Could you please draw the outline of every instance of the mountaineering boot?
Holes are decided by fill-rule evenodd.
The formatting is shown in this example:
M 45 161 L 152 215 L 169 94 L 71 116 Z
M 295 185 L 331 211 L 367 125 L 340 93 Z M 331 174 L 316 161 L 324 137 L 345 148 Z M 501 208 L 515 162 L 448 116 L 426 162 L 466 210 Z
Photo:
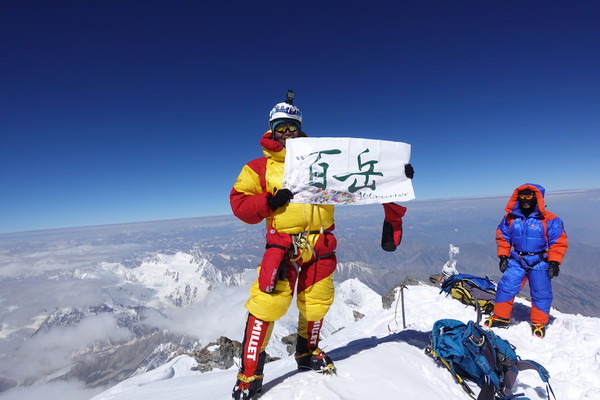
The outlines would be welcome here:
M 335 373 L 335 368 L 333 362 L 329 356 L 320 349 L 318 347 L 320 328 L 322 325 L 322 320 L 318 321 L 305 321 L 300 317 L 299 326 L 299 332 L 305 332 L 309 333 L 309 338 L 305 338 L 299 333 L 297 338 L 295 357 L 299 369 L 304 370 L 313 370 L 325 374 L 331 374 Z
M 492 315 L 485 320 L 484 325 L 488 327 L 508 328 L 510 321 L 509 319 L 500 318 L 500 317 L 493 315 Z
M 545 324 L 539 324 L 533 323 L 531 324 L 532 334 L 537 337 L 542 338 L 545 336 L 545 332 L 546 326 Z
M 325 374 L 335 374 L 336 371 L 333 362 L 329 356 L 318 348 L 313 350 L 305 353 L 296 353 L 295 358 L 299 369 L 304 370 L 313 370 Z
M 242 347 L 241 365 L 232 394 L 232 398 L 236 400 L 251 400 L 256 399 L 262 388 L 263 372 L 266 356 L 265 349 L 272 331 L 273 326 L 273 322 L 264 321 L 257 318 L 249 313 L 246 325 Z
M 261 391 L 262 385 L 262 376 L 255 375 L 251 377 L 247 377 L 240 373 L 237 377 L 236 383 L 233 389 L 232 398 L 236 400 L 251 400 L 256 399 L 258 395 Z

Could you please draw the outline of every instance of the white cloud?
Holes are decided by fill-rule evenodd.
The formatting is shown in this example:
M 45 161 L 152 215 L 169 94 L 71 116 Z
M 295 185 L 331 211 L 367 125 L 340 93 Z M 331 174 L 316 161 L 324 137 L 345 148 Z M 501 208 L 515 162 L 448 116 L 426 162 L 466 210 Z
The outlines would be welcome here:
M 3 400 L 37 400 L 41 399 L 48 400 L 86 400 L 94 396 L 102 391 L 100 388 L 90 389 L 85 387 L 84 383 L 77 381 L 59 381 L 52 382 L 42 385 L 30 387 L 18 387 L 2 393 L 1 396 Z
M 71 358 L 72 354 L 80 349 L 108 340 L 115 342 L 122 342 L 131 338 L 131 334 L 127 329 L 118 327 L 114 316 L 107 314 L 88 317 L 76 325 L 65 327 L 55 327 L 49 331 L 42 331 L 19 345 L 14 351 L 11 362 L 3 362 L 0 371 L 4 376 L 9 376 L 19 381 L 46 375 L 66 367 L 72 363 Z
M 146 322 L 151 325 L 155 325 L 173 331 L 199 338 L 201 342 L 206 343 L 214 340 L 222 335 L 241 341 L 242 329 L 246 319 L 246 311 L 243 305 L 248 298 L 248 286 L 243 287 L 222 287 L 218 290 L 209 292 L 203 301 L 190 306 L 166 310 L 164 316 L 157 313 L 149 313 Z

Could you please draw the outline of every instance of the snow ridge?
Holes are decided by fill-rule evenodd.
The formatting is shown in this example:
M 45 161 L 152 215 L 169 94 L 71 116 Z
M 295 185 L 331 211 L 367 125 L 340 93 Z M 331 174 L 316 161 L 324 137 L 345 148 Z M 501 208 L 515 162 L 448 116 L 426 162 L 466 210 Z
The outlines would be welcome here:
M 438 366 L 424 351 L 434 322 L 442 318 L 453 318 L 465 322 L 476 317 L 474 310 L 440 293 L 439 289 L 425 284 L 410 286 L 404 291 L 407 329 L 402 329 L 401 315 L 393 305 L 391 309 L 384 309 L 381 304 L 381 298 L 358 280 L 349 280 L 337 285 L 335 302 L 328 316 L 329 328 L 323 335 L 322 346 L 335 361 L 338 371 L 337 376 L 324 376 L 310 372 L 297 373 L 293 356 L 286 356 L 276 361 L 266 364 L 263 400 L 290 399 L 358 399 L 391 397 L 429 400 L 433 398 L 469 399 L 466 393 L 456 384 L 447 370 Z M 513 322 L 509 329 L 493 329 L 496 333 L 516 346 L 518 355 L 523 358 L 536 360 L 547 368 L 551 376 L 550 382 L 557 398 L 562 400 L 599 399 L 600 387 L 597 376 L 600 367 L 600 319 L 567 314 L 552 310 L 553 319 L 543 340 L 531 336 L 528 320 L 530 303 L 519 297 L 515 303 Z M 204 400 L 229 399 L 237 368 L 201 373 L 190 369 L 196 364 L 191 357 L 180 356 L 152 371 L 129 379 L 94 397 L 93 400 L 151 400 L 172 399 L 175 394 L 179 400 L 197 399 L 200 392 Z M 532 400 L 547 399 L 546 387 L 534 371 L 520 372 L 515 391 L 522 392 Z M 294 316 L 286 316 L 279 324 L 290 330 Z M 354 311 L 361 313 L 362 317 L 356 319 Z M 472 386 L 477 394 L 479 388 Z

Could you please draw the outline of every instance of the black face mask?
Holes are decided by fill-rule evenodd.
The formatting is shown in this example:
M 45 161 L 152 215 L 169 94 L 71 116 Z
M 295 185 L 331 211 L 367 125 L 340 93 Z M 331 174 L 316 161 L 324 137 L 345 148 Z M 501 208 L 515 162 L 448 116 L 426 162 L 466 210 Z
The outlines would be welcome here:
M 536 204 L 536 199 L 534 196 L 532 199 L 528 199 L 524 200 L 523 199 L 519 199 L 519 207 L 523 213 L 524 215 L 528 216 L 535 210 Z M 529 207 L 523 207 L 527 205 L 529 205 Z
M 519 203 L 520 207 L 523 208 L 523 206 L 528 204 L 532 207 L 530 208 L 534 208 L 536 204 L 536 200 L 534 199 L 530 200 L 520 200 Z

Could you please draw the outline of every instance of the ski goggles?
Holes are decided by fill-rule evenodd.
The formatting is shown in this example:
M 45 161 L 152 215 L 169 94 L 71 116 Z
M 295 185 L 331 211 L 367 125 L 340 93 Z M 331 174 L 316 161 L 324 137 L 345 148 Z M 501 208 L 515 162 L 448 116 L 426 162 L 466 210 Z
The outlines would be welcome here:
M 285 122 L 279 124 L 274 128 L 275 132 L 283 134 L 284 133 L 289 130 L 289 132 L 293 133 L 297 131 L 299 128 L 298 124 L 297 124 L 293 122 Z
M 532 194 L 526 194 L 528 195 L 523 194 L 522 195 L 518 195 L 518 198 L 522 200 L 529 200 L 533 199 L 534 195 Z

